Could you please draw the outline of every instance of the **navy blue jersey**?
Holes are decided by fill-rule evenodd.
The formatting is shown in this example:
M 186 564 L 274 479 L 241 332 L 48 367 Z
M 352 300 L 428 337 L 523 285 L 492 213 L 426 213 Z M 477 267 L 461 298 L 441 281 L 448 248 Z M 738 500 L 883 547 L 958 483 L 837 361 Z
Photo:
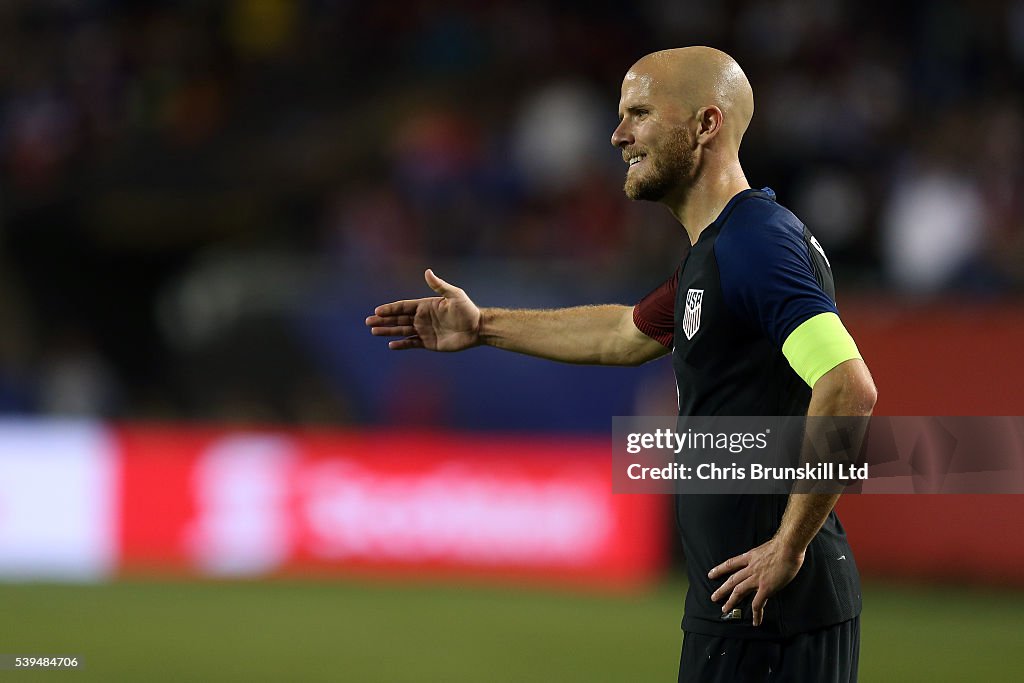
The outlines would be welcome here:
M 702 232 L 672 277 L 637 305 L 633 315 L 638 329 L 671 348 L 681 416 L 806 415 L 812 390 L 790 366 L 781 349 L 787 338 L 802 323 L 822 313 L 837 313 L 832 275 L 826 256 L 808 230 L 791 212 L 776 203 L 773 191 L 746 190 L 732 198 L 715 221 Z M 833 511 L 808 548 L 805 561 L 795 580 L 768 600 L 762 626 L 752 627 L 749 594 L 741 605 L 741 618 L 723 621 L 720 608 L 709 596 L 725 579 L 710 581 L 706 575 L 715 565 L 770 540 L 779 527 L 788 497 L 776 495 L 677 495 L 677 521 L 686 557 L 690 583 L 683 626 L 687 631 L 736 637 L 779 637 L 845 621 L 860 614 L 861 598 L 858 573 L 841 524 Z

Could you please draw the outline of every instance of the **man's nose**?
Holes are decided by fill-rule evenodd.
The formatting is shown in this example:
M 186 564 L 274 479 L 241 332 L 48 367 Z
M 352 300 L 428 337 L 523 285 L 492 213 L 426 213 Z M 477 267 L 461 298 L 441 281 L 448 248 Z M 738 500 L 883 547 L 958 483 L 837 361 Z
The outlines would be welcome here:
M 611 138 L 611 144 L 616 147 L 620 148 L 633 143 L 634 139 L 633 135 L 625 121 L 621 121 L 613 132 Z

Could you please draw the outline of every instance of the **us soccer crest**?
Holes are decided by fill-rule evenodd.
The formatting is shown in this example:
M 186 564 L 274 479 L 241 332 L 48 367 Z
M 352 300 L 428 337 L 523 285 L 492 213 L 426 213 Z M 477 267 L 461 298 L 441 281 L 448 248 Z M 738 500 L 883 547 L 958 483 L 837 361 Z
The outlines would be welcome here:
M 700 327 L 701 311 L 701 307 L 704 289 L 689 289 L 686 296 L 682 325 L 683 332 L 688 340 L 692 339 Z

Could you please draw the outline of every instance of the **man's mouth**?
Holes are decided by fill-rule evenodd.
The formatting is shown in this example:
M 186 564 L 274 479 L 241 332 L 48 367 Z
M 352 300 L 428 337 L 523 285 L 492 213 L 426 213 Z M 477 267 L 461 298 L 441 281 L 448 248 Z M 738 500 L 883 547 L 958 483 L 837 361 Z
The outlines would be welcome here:
M 639 154 L 628 158 L 626 160 L 630 168 L 631 168 L 641 162 L 646 156 L 646 154 Z

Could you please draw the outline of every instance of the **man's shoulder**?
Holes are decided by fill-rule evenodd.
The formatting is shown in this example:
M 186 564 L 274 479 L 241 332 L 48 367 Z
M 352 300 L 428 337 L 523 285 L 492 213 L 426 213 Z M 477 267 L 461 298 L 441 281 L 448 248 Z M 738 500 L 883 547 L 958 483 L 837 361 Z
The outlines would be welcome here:
M 715 242 L 715 251 L 719 261 L 725 260 L 744 268 L 761 266 L 778 260 L 802 256 L 806 250 L 804 242 L 805 226 L 792 211 L 765 196 L 754 194 L 737 205 L 723 225 Z
M 727 243 L 735 241 L 751 242 L 770 241 L 780 239 L 802 239 L 805 226 L 793 212 L 764 193 L 753 193 L 737 204 L 722 226 L 719 236 L 719 240 L 725 239 Z

